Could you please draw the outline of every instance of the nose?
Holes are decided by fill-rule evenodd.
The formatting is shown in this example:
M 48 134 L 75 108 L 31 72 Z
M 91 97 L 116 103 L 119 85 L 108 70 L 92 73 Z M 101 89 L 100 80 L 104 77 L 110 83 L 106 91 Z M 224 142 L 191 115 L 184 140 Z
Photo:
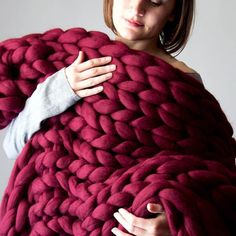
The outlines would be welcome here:
M 145 12 L 145 1 L 147 0 L 131 0 L 130 3 L 130 7 L 129 5 L 130 10 L 132 13 L 132 15 L 137 16 L 144 16 Z

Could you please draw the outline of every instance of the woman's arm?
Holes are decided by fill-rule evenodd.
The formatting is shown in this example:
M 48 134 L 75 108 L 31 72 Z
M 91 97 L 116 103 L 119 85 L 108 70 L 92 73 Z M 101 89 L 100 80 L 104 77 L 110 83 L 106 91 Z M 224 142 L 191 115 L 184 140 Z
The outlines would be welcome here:
M 51 117 L 59 114 L 63 112 L 68 108 L 76 103 L 80 98 L 72 89 L 66 78 L 65 74 L 65 70 L 64 68 L 59 71 L 48 78 L 43 83 L 39 84 L 33 94 L 27 100 L 24 108 L 19 114 L 9 125 L 3 143 L 3 147 L 9 159 L 16 159 L 26 143 L 32 136 L 36 132 L 40 129 L 43 121 Z
M 84 61 L 84 54 L 81 50 L 78 56 L 72 64 L 66 68 L 61 70 L 53 75 L 44 82 L 38 85 L 31 97 L 27 99 L 24 109 L 19 114 L 9 125 L 3 144 L 3 147 L 9 159 L 16 159 L 26 143 L 32 136 L 36 132 L 40 129 L 42 122 L 46 119 L 64 112 L 68 108 L 73 105 L 81 98 L 97 94 L 103 90 L 103 86 L 96 86 L 112 77 L 112 71 L 116 70 L 116 65 L 106 65 L 111 62 L 112 57 L 104 57 L 92 59 Z

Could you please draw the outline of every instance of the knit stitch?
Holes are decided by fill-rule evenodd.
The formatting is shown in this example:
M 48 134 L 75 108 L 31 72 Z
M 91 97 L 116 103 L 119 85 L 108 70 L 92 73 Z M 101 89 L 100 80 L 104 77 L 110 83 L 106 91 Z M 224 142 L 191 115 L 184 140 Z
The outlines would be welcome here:
M 1 204 L 0 219 L 0 235 L 40 235 L 44 236 L 61 235 L 93 236 L 98 235 L 107 236 L 112 235 L 111 229 L 118 224 L 112 214 L 121 207 L 138 216 L 147 218 L 156 216 L 145 209 L 148 202 L 160 203 L 165 210 L 172 235 L 205 236 L 228 236 L 236 234 L 235 224 L 236 220 L 236 175 L 234 162 L 236 147 L 232 128 L 217 101 L 198 81 L 160 59 L 143 52 L 130 49 L 120 42 L 111 40 L 106 34 L 96 31 L 87 31 L 81 28 L 74 28 L 69 30 L 53 29 L 41 34 L 33 34 L 15 39 L 10 39 L 0 43 L 0 125 L 3 129 L 23 109 L 25 101 L 32 93 L 38 84 L 57 71 L 73 62 L 81 49 L 88 59 L 111 55 L 113 63 L 118 67 L 110 80 L 103 83 L 104 92 L 83 99 L 63 113 L 47 120 L 40 131 L 31 138 L 16 161 Z

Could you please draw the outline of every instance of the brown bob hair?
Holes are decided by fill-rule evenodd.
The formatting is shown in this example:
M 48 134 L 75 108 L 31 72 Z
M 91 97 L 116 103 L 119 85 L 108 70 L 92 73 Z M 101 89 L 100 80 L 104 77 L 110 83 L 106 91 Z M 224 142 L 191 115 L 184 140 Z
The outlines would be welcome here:
M 160 42 L 164 50 L 171 54 L 179 54 L 185 47 L 192 29 L 193 24 L 194 20 L 195 4 L 195 0 L 176 0 L 174 11 L 174 15 L 173 20 L 167 22 L 163 30 L 159 36 Z M 116 30 L 114 26 L 112 18 L 112 14 L 113 0 L 103 0 L 103 7 L 104 19 L 107 26 L 116 34 Z

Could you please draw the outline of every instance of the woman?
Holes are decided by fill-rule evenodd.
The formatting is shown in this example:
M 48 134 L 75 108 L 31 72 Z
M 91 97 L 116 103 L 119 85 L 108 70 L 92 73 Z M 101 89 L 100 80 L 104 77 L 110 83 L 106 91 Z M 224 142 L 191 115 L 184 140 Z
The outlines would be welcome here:
M 194 0 L 112 0 L 104 0 L 104 16 L 106 24 L 115 34 L 115 39 L 124 43 L 132 49 L 143 51 L 160 58 L 181 71 L 192 74 L 196 79 L 201 80 L 199 75 L 193 70 L 172 56 L 172 54 L 181 51 L 186 44 L 192 25 L 194 6 Z M 26 142 L 30 139 L 33 134 L 39 130 L 42 122 L 46 119 L 61 113 L 74 104 L 81 98 L 93 95 L 102 92 L 103 88 L 100 84 L 112 77 L 112 72 L 116 69 L 115 66 L 110 64 L 112 58 L 108 57 L 100 58 L 84 61 L 84 55 L 82 50 L 75 61 L 69 66 L 59 71 L 43 83 L 39 85 L 33 94 L 27 101 L 24 109 L 10 125 L 4 141 L 4 148 L 9 158 L 16 158 Z M 121 209 L 113 215 L 121 225 L 122 224 L 130 234 L 125 233 L 114 227 L 112 231 L 115 235 L 154 235 L 170 235 L 168 224 L 160 205 L 149 203 L 146 208 L 153 213 L 159 213 L 155 218 L 149 219 L 138 218 L 124 209 Z

